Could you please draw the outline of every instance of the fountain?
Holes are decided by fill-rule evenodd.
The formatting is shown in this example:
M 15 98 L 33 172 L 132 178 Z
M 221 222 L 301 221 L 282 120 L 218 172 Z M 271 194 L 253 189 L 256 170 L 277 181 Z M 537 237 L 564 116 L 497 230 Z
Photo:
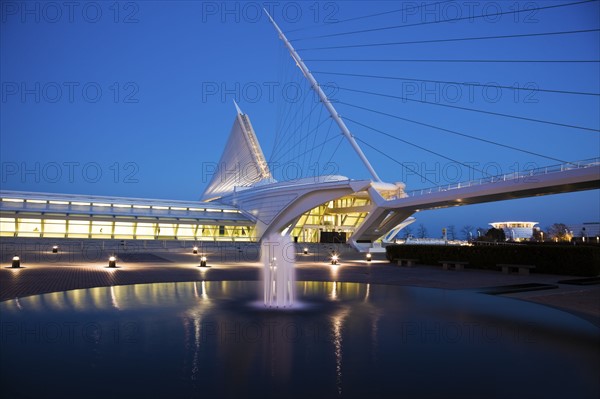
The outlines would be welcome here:
M 288 235 L 282 235 L 275 233 L 267 237 L 262 246 L 261 260 L 263 265 L 264 303 L 265 307 L 288 308 L 293 306 L 295 297 L 295 272 L 294 268 L 295 260 L 295 249 Z

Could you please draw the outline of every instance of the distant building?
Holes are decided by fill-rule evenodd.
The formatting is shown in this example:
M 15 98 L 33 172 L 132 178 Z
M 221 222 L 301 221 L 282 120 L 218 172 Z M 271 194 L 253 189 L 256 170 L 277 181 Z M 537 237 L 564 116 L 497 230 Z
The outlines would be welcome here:
M 520 241 L 528 240 L 532 238 L 533 234 L 533 227 L 540 222 L 520 221 L 507 221 L 505 222 L 493 222 L 488 224 L 497 229 L 502 229 L 504 232 L 507 240 Z
M 583 222 L 585 223 L 569 225 L 568 228 L 572 233 L 573 237 L 600 237 L 600 222 Z

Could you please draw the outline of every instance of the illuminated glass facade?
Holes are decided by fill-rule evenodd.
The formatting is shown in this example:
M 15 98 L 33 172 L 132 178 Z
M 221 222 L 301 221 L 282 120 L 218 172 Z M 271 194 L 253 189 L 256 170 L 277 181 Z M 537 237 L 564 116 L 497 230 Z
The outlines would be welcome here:
M 256 242 L 255 221 L 234 207 L 211 203 L 118 198 L 0 191 L 0 237 L 56 238 L 152 240 L 174 240 Z M 345 232 L 348 238 L 367 216 L 370 204 L 369 196 L 357 194 L 343 197 L 316 207 L 301 215 L 291 233 L 300 242 L 319 242 L 321 232 Z
M 357 227 L 360 225 L 368 213 L 370 202 L 367 196 L 355 195 L 357 196 L 346 196 L 326 203 L 320 206 L 316 207 L 301 215 L 291 234 L 292 237 L 298 237 L 298 242 L 319 242 L 320 238 L 320 232 L 332 232 L 334 231 L 346 233 L 346 237 L 349 238 Z
M 0 199 L 0 236 L 7 237 L 119 239 L 161 239 L 224 241 L 255 241 L 254 232 L 254 222 L 233 207 L 217 206 L 200 202 L 192 203 L 177 201 L 141 200 L 103 197 L 84 197 L 63 195 L 10 192 L 2 192 Z

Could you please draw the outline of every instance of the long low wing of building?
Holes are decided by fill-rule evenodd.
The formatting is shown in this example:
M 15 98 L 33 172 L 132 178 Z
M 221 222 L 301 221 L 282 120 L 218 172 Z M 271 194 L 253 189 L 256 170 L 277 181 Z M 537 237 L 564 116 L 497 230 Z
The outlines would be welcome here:
M 157 200 L 148 199 L 23 192 L 13 191 L 0 191 L 0 235 L 4 237 L 74 238 L 117 239 L 165 239 L 227 241 L 255 241 L 254 232 L 255 220 L 234 207 L 227 205 L 195 201 Z

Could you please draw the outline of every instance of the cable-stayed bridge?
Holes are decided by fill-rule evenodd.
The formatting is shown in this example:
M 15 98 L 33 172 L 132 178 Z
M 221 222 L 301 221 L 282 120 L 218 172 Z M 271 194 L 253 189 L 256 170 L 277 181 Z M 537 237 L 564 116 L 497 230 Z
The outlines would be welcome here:
M 297 67 L 319 100 L 308 104 L 308 111 L 298 118 L 299 112 L 284 111 L 291 121 L 285 128 L 285 122 L 280 125 L 284 132 L 276 143 L 275 154 L 293 154 L 288 160 L 306 159 L 308 152 L 312 158 L 314 152 L 322 153 L 324 147 L 334 139 L 340 138 L 330 160 L 345 139 L 371 176 L 371 180 L 352 180 L 337 176 L 321 176 L 317 173 L 310 179 L 275 182 L 226 195 L 221 200 L 247 210 L 257 217 L 259 233 L 276 230 L 302 237 L 307 215 L 320 204 L 330 203 L 330 209 L 324 211 L 322 215 L 362 214 L 360 222 L 353 226 L 351 242 L 357 248 L 363 243 L 372 243 L 399 225 L 415 212 L 432 209 L 594 189 L 600 188 L 600 163 L 598 158 L 581 161 L 567 161 L 529 149 L 447 128 L 428 122 L 420 122 L 377 109 L 341 101 L 330 101 L 324 89 L 330 87 L 343 91 L 415 102 L 523 121 L 589 132 L 596 135 L 600 130 L 595 127 L 472 108 L 449 104 L 437 103 L 335 85 L 320 85 L 302 58 L 275 21 L 270 19 Z M 335 108 L 339 104 L 385 116 L 525 154 L 562 162 L 558 165 L 493 176 L 448 156 L 356 120 L 354 116 L 341 116 Z M 404 184 L 383 182 L 363 151 L 361 145 L 373 150 L 426 180 L 431 181 L 388 153 L 376 148 L 376 140 L 361 139 L 349 129 L 346 122 L 375 132 L 481 173 L 480 179 L 406 192 Z M 575 31 L 553 32 L 471 38 L 466 40 L 480 40 L 597 32 L 599 29 L 583 29 Z M 416 43 L 412 42 L 317 47 L 307 50 L 322 50 Z M 333 199 L 344 197 L 368 197 L 369 201 L 358 206 L 351 200 L 347 206 L 333 204 Z M 407 79 L 389 76 L 328 72 L 322 74 L 393 80 Z M 598 92 L 565 90 L 540 89 L 546 92 L 598 97 Z M 377 60 L 341 58 L 338 62 L 383 61 L 389 62 L 400 61 L 407 62 L 420 60 L 381 59 Z M 308 37 L 318 39 L 341 35 L 361 33 L 368 30 L 357 30 L 343 33 Z M 329 120 L 329 125 L 324 139 L 317 140 L 318 131 Z M 326 117 L 321 108 L 317 119 L 312 122 L 312 114 L 319 102 L 324 106 Z M 332 125 L 342 134 L 330 136 Z M 549 60 L 530 60 L 522 62 L 561 62 Z M 469 60 L 473 62 L 503 62 L 491 60 Z M 559 5 L 565 7 L 578 5 L 586 2 Z M 331 59 L 314 59 L 308 61 L 335 61 Z M 426 60 L 449 62 L 462 60 Z M 464 84 L 455 82 L 442 81 L 442 83 Z M 319 224 L 309 223 L 313 229 Z M 597 63 L 597 59 L 584 62 Z M 313 137 L 313 147 L 308 143 Z M 430 82 L 441 82 L 433 80 L 422 80 Z

